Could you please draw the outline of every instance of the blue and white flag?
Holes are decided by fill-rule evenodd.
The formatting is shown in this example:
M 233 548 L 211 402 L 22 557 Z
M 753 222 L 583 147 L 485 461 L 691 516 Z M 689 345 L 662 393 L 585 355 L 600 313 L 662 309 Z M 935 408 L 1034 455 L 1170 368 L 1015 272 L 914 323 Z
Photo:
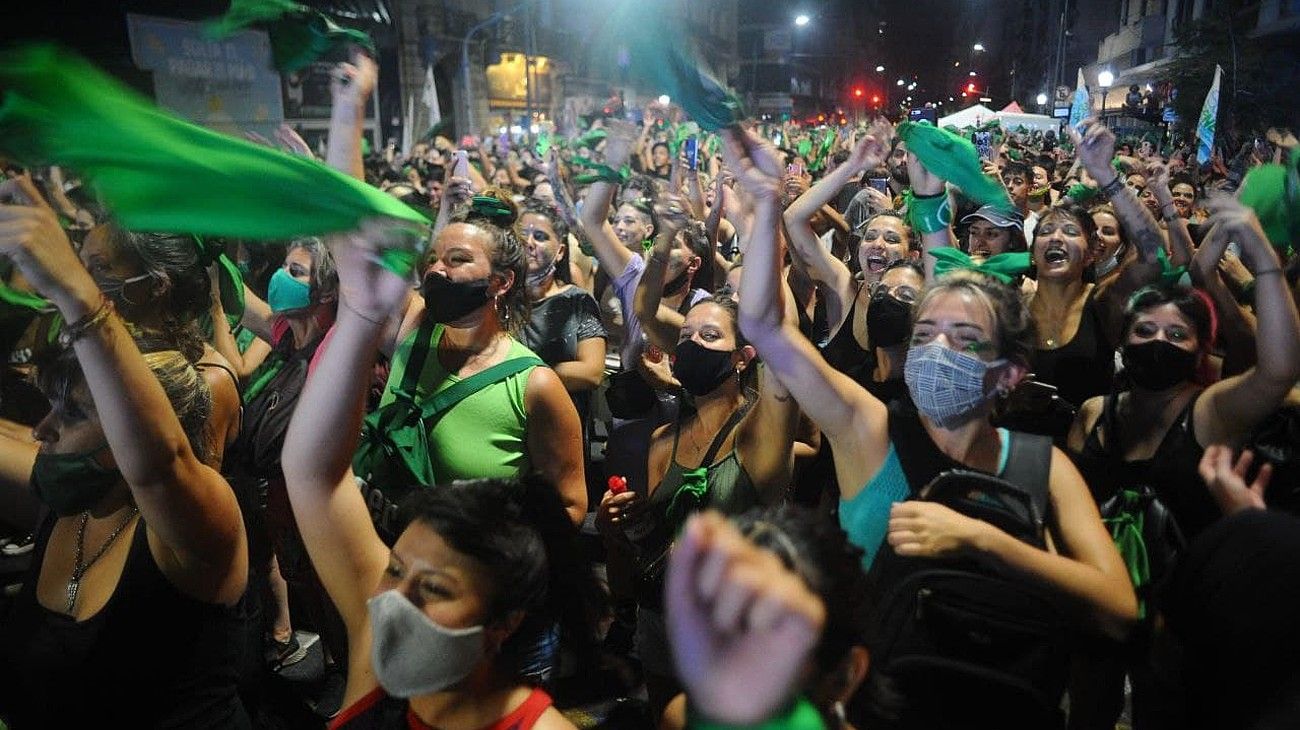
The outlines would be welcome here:
M 1203 165 L 1209 161 L 1212 156 L 1218 113 L 1220 89 L 1221 67 L 1216 64 L 1215 75 L 1200 114 L 1197 130 L 1198 141 L 1197 156 L 1198 164 Z
M 1070 109 L 1069 125 L 1077 131 L 1081 122 L 1090 116 L 1090 100 L 1089 93 L 1084 80 L 1083 71 L 1081 67 L 1078 71 L 1077 81 Z

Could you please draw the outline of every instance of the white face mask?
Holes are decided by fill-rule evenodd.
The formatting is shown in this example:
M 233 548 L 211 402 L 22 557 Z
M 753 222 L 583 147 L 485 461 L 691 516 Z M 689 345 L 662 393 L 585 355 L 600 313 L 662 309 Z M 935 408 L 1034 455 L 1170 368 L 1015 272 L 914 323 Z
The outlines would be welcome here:
M 367 604 L 372 635 L 372 665 L 379 683 L 390 696 L 405 698 L 431 693 L 450 687 L 465 678 L 485 656 L 483 625 L 462 629 L 449 629 L 434 622 L 394 588 L 370 599 Z
M 1107 275 L 1118 267 L 1119 263 L 1119 254 L 1117 253 L 1105 261 L 1095 264 L 1095 274 L 1099 277 Z

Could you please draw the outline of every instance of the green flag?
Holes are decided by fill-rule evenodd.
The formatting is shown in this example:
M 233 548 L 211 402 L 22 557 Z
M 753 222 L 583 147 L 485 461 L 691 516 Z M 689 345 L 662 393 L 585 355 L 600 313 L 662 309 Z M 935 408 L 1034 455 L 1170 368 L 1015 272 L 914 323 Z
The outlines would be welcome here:
M 221 39 L 247 27 L 255 25 L 265 28 L 270 39 L 274 63 L 277 69 L 285 73 L 291 73 L 309 65 L 336 46 L 354 44 L 365 47 L 372 56 L 376 54 L 375 44 L 367 34 L 359 30 L 342 27 L 323 14 L 291 0 L 232 0 L 230 8 L 223 17 L 207 22 L 206 30 L 210 38 Z
M 925 121 L 917 122 L 903 121 L 898 127 L 898 136 L 906 143 L 908 151 L 914 154 L 927 170 L 958 187 L 966 197 L 978 205 L 991 205 L 1003 212 L 1010 213 L 1014 209 L 1006 190 L 1001 183 L 983 173 L 980 159 L 975 147 L 970 141 L 946 130 L 937 128 Z
M 126 229 L 251 239 L 281 239 L 353 230 L 365 219 L 379 217 L 394 219 L 394 228 L 403 232 L 401 245 L 383 254 L 387 264 L 399 271 L 415 264 L 429 220 L 393 197 L 318 162 L 223 135 L 174 118 L 79 57 L 46 43 L 12 48 L 0 55 L 0 87 L 6 90 L 0 106 L 0 151 L 28 165 L 57 164 L 77 171 Z

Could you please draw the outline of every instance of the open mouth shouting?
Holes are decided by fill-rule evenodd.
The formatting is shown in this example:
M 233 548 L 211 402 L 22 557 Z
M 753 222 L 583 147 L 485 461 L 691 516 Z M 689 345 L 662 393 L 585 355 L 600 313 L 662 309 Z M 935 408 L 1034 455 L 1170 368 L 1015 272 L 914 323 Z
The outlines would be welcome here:
M 1065 246 L 1059 245 L 1050 245 L 1043 251 L 1043 260 L 1048 266 L 1053 267 L 1064 265 L 1068 265 L 1070 258 L 1069 253 Z

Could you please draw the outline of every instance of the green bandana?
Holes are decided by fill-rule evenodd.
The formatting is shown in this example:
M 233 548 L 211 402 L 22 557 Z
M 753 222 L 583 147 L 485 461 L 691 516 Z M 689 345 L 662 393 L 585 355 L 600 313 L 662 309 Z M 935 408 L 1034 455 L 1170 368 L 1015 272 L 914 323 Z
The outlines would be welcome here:
M 799 156 L 808 159 L 813 148 L 813 143 L 811 139 L 805 138 L 798 143 L 797 150 Z
M 337 46 L 351 44 L 362 46 L 373 56 L 377 53 L 373 40 L 364 32 L 339 26 L 324 14 L 290 0 L 232 0 L 230 8 L 223 17 L 207 22 L 205 29 L 209 37 L 218 41 L 254 24 L 265 28 L 270 39 L 275 67 L 283 73 L 291 73 L 309 65 Z
M 33 293 L 25 292 L 14 289 L 7 284 L 0 282 L 0 304 L 7 307 L 28 310 L 33 313 L 39 313 L 50 310 L 51 306 L 47 300 Z
M 574 146 L 580 148 L 594 148 L 597 144 L 608 136 L 608 132 L 602 128 L 596 128 L 587 132 L 574 141 Z
M 1068 190 L 1066 195 L 1081 204 L 1085 204 L 1097 196 L 1099 191 L 1082 183 L 1074 183 Z
M 1149 558 L 1143 535 L 1145 517 L 1140 493 L 1134 490 L 1124 489 L 1118 494 L 1123 503 L 1117 515 L 1103 520 L 1109 531 L 1130 575 L 1131 581 L 1138 593 L 1138 618 L 1142 619 L 1146 617 L 1145 601 L 1142 597 L 1151 580 Z
M 689 515 L 699 511 L 706 502 L 708 496 L 707 465 L 691 469 L 682 469 L 682 483 L 674 494 L 665 513 L 665 524 L 674 536 L 678 533 Z
M 1180 285 L 1179 284 L 1183 277 L 1188 271 L 1188 266 L 1183 266 L 1173 267 L 1163 247 L 1157 249 L 1157 259 L 1161 269 L 1159 275 L 1161 284 L 1172 286 Z
M 535 151 L 538 156 L 545 158 L 552 146 L 552 139 L 550 133 L 543 131 L 538 135 L 535 147 Z
M 477 215 L 493 219 L 509 218 L 514 216 L 514 212 L 508 204 L 493 196 L 473 196 L 470 201 L 470 210 Z
M 263 240 L 277 240 L 355 230 L 364 219 L 390 217 L 403 240 L 380 255 L 387 266 L 405 275 L 419 258 L 429 220 L 388 194 L 317 162 L 226 136 L 174 118 L 75 55 L 46 44 L 21 46 L 0 56 L 0 87 L 7 91 L 0 109 L 0 148 L 27 165 L 59 164 L 80 173 L 125 229 Z M 199 184 L 203 194 L 182 194 Z
M 952 247 L 939 247 L 928 252 L 937 260 L 934 268 L 936 279 L 956 270 L 972 270 L 992 277 L 1005 284 L 1011 284 L 1015 277 L 1028 271 L 1031 265 L 1031 258 L 1029 252 L 1019 252 L 1003 253 L 990 257 L 981 264 L 976 264 L 967 253 Z
M 1254 210 L 1269 241 L 1285 260 L 1295 250 L 1300 239 L 1300 148 L 1293 150 L 1286 164 L 1266 164 L 1255 167 L 1245 176 L 1238 196 L 1241 202 Z
M 970 141 L 950 132 L 937 128 L 925 121 L 919 122 L 904 121 L 898 127 L 898 135 L 906 144 L 907 150 L 915 155 L 928 171 L 958 187 L 966 197 L 978 206 L 990 205 L 1007 214 L 1015 210 L 1005 188 L 997 181 L 983 173 L 978 152 Z
M 922 197 L 916 196 L 910 188 L 904 191 L 904 203 L 907 209 L 907 218 L 912 227 L 923 234 L 933 233 L 945 230 L 950 226 L 953 218 L 953 213 L 949 196 L 946 192 L 931 196 Z
M 200 253 L 200 263 L 206 268 L 216 263 L 222 308 L 228 319 L 233 319 L 232 326 L 241 320 L 245 305 L 244 288 L 244 281 L 242 273 L 217 242 L 206 240 L 198 236 L 193 236 Z

